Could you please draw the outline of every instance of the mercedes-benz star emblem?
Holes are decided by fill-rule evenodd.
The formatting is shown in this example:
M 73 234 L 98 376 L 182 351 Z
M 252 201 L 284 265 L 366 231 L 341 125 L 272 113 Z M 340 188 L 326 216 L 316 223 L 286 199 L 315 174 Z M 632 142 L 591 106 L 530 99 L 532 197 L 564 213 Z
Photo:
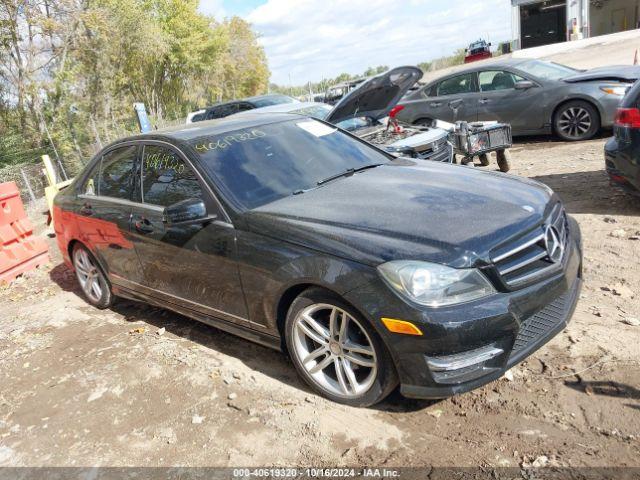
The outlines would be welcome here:
M 547 225 L 545 232 L 545 245 L 549 259 L 554 263 L 560 262 L 563 256 L 564 250 L 564 245 L 561 238 L 560 234 L 556 228 L 551 225 Z

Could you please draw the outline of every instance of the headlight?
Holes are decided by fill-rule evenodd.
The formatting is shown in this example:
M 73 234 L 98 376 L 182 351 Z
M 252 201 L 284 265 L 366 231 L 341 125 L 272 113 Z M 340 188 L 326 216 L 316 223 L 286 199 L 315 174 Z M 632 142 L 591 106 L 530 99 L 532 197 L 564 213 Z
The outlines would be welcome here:
M 494 289 L 487 279 L 476 269 L 456 269 L 437 264 L 419 261 L 392 261 L 378 266 L 381 276 L 397 291 L 417 303 L 428 306 L 436 307 L 466 302 L 496 293 Z
M 624 85 L 608 85 L 606 86 L 601 86 L 600 88 L 604 93 L 620 96 L 624 96 L 626 93 L 629 87 Z

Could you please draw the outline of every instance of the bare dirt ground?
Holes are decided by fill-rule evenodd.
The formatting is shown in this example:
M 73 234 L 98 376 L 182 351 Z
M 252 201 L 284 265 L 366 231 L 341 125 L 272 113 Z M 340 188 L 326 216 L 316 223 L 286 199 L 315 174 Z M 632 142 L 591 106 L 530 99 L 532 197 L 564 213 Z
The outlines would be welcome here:
M 573 144 L 536 139 L 517 144 L 513 150 L 513 173 L 543 181 L 558 192 L 583 229 L 585 255 L 585 285 L 574 318 L 567 329 L 504 378 L 471 393 L 436 402 L 405 400 L 397 394 L 373 409 L 354 409 L 331 403 L 309 392 L 284 356 L 165 310 L 123 300 L 110 310 L 98 311 L 84 302 L 73 274 L 63 265 L 52 241 L 53 263 L 0 290 L 0 466 L 250 466 L 267 465 L 330 466 L 521 466 L 529 464 L 559 466 L 640 466 L 640 268 L 640 208 L 638 201 L 610 187 L 603 170 L 603 139 Z

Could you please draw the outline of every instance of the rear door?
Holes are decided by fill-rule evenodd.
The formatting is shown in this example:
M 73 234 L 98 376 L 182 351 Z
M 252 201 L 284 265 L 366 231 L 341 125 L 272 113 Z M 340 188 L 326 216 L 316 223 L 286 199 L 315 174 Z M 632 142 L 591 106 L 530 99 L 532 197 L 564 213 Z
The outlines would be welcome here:
M 480 94 L 478 101 L 478 113 L 477 120 L 482 121 L 497 121 L 510 124 L 515 132 L 535 131 L 541 129 L 545 123 L 543 89 L 537 86 L 527 89 L 515 89 L 515 83 L 527 79 L 510 71 L 494 69 L 479 71 L 478 76 Z
M 437 119 L 449 122 L 462 121 L 475 121 L 477 116 L 477 99 L 478 95 L 477 78 L 475 71 L 447 78 L 438 83 L 430 89 L 426 103 L 426 110 L 429 114 L 430 118 Z
M 106 270 L 111 282 L 120 283 L 122 279 L 138 282 L 142 280 L 142 272 L 130 234 L 130 219 L 133 206 L 132 197 L 135 178 L 135 168 L 139 151 L 136 143 L 117 147 L 105 152 L 90 173 L 85 179 L 81 188 L 77 210 L 80 240 L 91 249 Z
M 240 282 L 236 256 L 236 232 L 232 225 L 225 220 L 224 214 L 202 180 L 186 157 L 172 145 L 162 142 L 146 142 L 143 146 L 140 176 L 136 191 L 138 203 L 132 213 L 132 234 L 144 270 L 144 286 L 166 301 L 179 303 L 202 313 L 237 323 L 247 323 L 247 310 Z M 209 215 L 218 215 L 215 220 L 170 226 L 163 221 L 163 211 L 165 207 L 190 198 L 203 199 Z

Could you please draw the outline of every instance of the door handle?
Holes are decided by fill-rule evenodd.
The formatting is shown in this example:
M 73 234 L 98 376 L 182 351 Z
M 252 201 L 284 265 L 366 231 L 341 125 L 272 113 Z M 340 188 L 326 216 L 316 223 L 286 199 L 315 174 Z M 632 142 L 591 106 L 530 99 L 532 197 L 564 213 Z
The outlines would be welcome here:
M 455 108 L 461 105 L 462 104 L 462 100 L 452 100 L 454 101 L 450 101 L 448 105 L 451 107 Z
M 144 234 L 149 234 L 154 232 L 154 228 L 153 227 L 147 219 L 143 218 L 134 223 L 134 228 L 135 228 L 137 232 Z
M 90 204 L 86 203 L 79 209 L 79 213 L 84 216 L 92 216 L 93 214 L 92 206 Z
M 490 103 L 490 99 L 486 98 L 484 98 L 479 100 L 479 103 L 483 105 L 486 104 Z
M 431 102 L 430 105 L 432 107 L 439 107 L 443 104 L 440 102 Z

